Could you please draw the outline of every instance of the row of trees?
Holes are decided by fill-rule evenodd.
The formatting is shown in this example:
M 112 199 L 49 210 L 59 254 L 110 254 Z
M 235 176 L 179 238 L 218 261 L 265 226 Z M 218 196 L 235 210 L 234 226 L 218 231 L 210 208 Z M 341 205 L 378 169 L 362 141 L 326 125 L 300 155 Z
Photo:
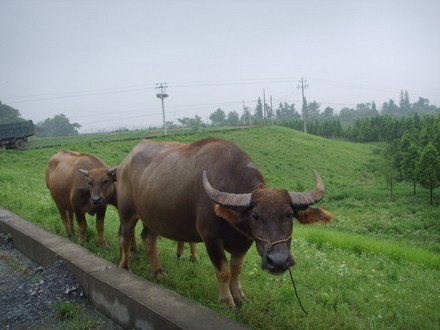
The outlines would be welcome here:
M 70 123 L 70 121 L 64 114 L 55 115 L 53 118 L 48 118 L 41 122 L 38 122 L 36 126 L 36 135 L 40 137 L 59 136 L 73 136 L 79 134 L 78 130 L 80 129 L 81 125 L 77 123 Z
M 5 104 L 3 104 L 0 100 L 0 124 L 7 123 L 17 122 L 21 121 L 25 121 L 26 120 L 21 117 L 19 110 Z
M 48 118 L 43 121 L 39 122 L 35 125 L 35 134 L 40 137 L 59 136 L 64 136 L 77 135 L 80 133 L 78 131 L 81 125 L 77 123 L 70 123 L 70 121 L 64 114 L 55 115 L 53 118 Z M 25 121 L 25 119 L 21 117 L 19 110 L 5 104 L 0 101 L 0 123 L 10 123 L 22 121 Z
M 407 182 L 413 185 L 413 193 L 416 194 L 416 188 L 418 184 L 425 188 L 430 190 L 430 201 L 433 202 L 433 190 L 440 187 L 440 116 L 426 116 L 419 120 L 418 116 L 406 121 L 406 128 L 402 133 L 400 137 L 388 143 L 384 153 L 386 164 L 384 173 L 391 190 L 394 180 Z
M 435 106 L 430 104 L 428 99 L 420 97 L 416 103 L 410 103 L 409 96 L 407 91 L 401 91 L 399 103 L 397 103 L 392 99 L 383 103 L 381 109 L 378 109 L 374 101 L 365 103 L 361 103 L 352 108 L 344 107 L 337 114 L 331 106 L 321 110 L 321 104 L 315 101 L 311 102 L 306 101 L 300 112 L 296 108 L 295 104 L 290 104 L 286 102 L 279 103 L 276 109 L 270 105 L 258 98 L 255 108 L 245 107 L 241 115 L 235 110 L 227 112 L 219 108 L 210 114 L 209 118 L 212 126 L 241 125 L 268 124 L 272 123 L 283 124 L 284 121 L 301 120 L 307 124 L 307 133 L 310 125 L 317 126 L 315 122 L 332 121 L 337 120 L 343 128 L 349 127 L 358 120 L 374 118 L 380 115 L 386 115 L 393 118 L 399 118 L 417 115 L 421 116 L 439 113 L 440 109 Z M 339 134 L 334 132 L 330 135 L 327 131 L 326 135 L 331 136 L 335 136 Z M 185 124 L 180 124 L 184 126 L 191 122 L 186 118 Z M 293 125 L 289 122 L 288 126 Z M 201 122 L 202 124 L 207 125 L 206 123 Z M 338 126 L 336 129 L 341 130 Z M 304 130 L 304 126 L 300 128 Z

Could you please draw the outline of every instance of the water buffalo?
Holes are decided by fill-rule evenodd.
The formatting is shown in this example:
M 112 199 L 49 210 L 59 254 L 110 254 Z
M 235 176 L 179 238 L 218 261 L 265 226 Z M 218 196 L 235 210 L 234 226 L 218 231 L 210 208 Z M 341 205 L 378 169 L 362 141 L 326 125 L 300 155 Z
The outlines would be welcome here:
M 290 251 L 290 247 L 294 216 L 302 223 L 329 222 L 333 215 L 326 209 L 309 207 L 324 197 L 324 185 L 318 173 L 314 172 L 317 184 L 316 189 L 308 192 L 292 192 L 282 189 L 267 189 L 263 176 L 249 157 L 238 145 L 227 140 L 208 138 L 189 144 L 181 144 L 174 142 L 143 141 L 137 145 L 119 166 L 117 173 L 118 207 L 120 217 L 119 240 L 121 255 L 119 266 L 129 270 L 129 248 L 133 233 L 133 229 L 139 217 L 145 225 L 141 235 L 147 255 L 150 259 L 150 271 L 154 276 L 162 272 L 156 242 L 158 234 L 177 241 L 194 242 L 204 242 L 218 281 L 220 302 L 232 308 L 241 304 L 245 298 L 240 283 L 240 274 L 246 253 L 255 240 L 258 253 L 262 258 L 262 268 L 273 274 L 282 274 L 295 263 Z M 231 256 L 229 265 L 224 251 L 230 252 Z
M 109 248 L 104 235 L 104 220 L 107 204 L 116 205 L 115 181 L 116 179 L 116 168 L 109 168 L 103 161 L 96 157 L 91 155 L 78 153 L 73 151 L 62 151 L 50 157 L 46 171 L 46 184 L 58 209 L 68 236 L 71 237 L 74 233 L 73 215 L 75 214 L 79 228 L 79 242 L 86 242 L 86 236 L 87 224 L 85 216 L 86 212 L 92 215 L 96 215 L 96 226 L 98 234 L 98 243 L 101 248 Z

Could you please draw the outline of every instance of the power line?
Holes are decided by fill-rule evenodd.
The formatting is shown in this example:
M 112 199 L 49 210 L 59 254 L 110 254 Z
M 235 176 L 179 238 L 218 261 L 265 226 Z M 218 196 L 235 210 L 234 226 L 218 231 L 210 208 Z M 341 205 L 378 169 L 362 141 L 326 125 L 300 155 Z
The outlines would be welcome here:
M 65 95 L 49 97 L 43 97 L 24 100 L 12 101 L 8 101 L 9 104 L 25 103 L 51 100 L 60 99 L 70 98 L 83 97 L 99 95 L 105 95 L 114 94 L 127 93 L 137 91 L 145 91 L 145 87 L 141 88 L 136 88 L 116 91 L 112 91 L 92 92 L 86 92 L 74 94 Z M 15 98 L 4 98 L 4 100 L 13 99 Z M 26 96 L 22 97 L 26 99 Z
M 9 104 L 13 104 L 44 101 L 49 100 L 92 96 L 99 95 L 106 95 L 144 91 L 147 89 L 155 89 L 154 84 L 145 84 L 123 87 L 107 88 L 61 93 L 61 95 L 35 94 L 21 96 L 5 97 L 2 98 L 3 101 L 8 101 Z M 296 81 L 295 79 L 287 78 L 269 78 L 265 79 L 248 79 L 236 80 L 214 81 L 194 81 L 169 83 L 168 85 L 174 88 L 201 87 L 236 85 L 267 84 L 270 83 L 278 84 L 283 83 L 292 83 Z M 386 92 L 403 90 L 401 88 L 378 86 L 348 82 L 344 82 L 317 78 L 313 78 L 314 83 L 321 85 L 358 89 L 373 90 Z M 440 93 L 418 91 L 426 96 L 433 96 L 438 97 Z

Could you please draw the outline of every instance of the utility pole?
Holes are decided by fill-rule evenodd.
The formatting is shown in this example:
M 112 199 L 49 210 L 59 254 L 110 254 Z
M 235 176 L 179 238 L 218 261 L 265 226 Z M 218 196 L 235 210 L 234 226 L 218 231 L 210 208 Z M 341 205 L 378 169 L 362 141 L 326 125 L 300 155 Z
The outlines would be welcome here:
M 301 88 L 302 94 L 302 99 L 303 103 L 302 106 L 302 110 L 304 125 L 304 133 L 307 133 L 307 118 L 308 114 L 307 113 L 307 103 L 304 94 L 304 89 L 308 88 L 308 85 L 305 79 L 302 77 L 300 81 L 299 82 L 298 89 Z
M 263 88 L 263 119 L 265 123 L 266 117 L 266 108 L 265 93 L 265 88 Z
M 270 102 L 271 116 L 271 123 L 273 126 L 274 122 L 274 118 L 275 114 L 273 109 L 272 96 L 271 94 L 270 98 Z
M 167 131 L 165 115 L 164 100 L 168 95 L 166 92 L 167 87 L 166 83 L 157 83 L 156 86 L 156 90 L 160 91 L 156 94 L 157 98 L 159 98 L 161 99 L 162 109 L 163 119 L 164 131 L 164 135 L 167 135 Z

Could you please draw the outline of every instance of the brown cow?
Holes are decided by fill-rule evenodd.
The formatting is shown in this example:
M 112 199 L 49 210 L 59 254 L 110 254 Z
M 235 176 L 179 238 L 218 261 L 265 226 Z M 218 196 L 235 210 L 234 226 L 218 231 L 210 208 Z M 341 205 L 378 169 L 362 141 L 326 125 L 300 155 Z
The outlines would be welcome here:
M 262 268 L 273 274 L 282 274 L 295 263 L 290 253 L 290 247 L 294 216 L 302 223 L 329 222 L 332 217 L 331 213 L 323 209 L 309 207 L 324 197 L 324 185 L 318 173 L 314 172 L 318 188 L 309 192 L 289 192 L 283 189 L 273 189 L 267 188 L 262 175 L 246 153 L 237 144 L 225 140 L 209 138 L 191 144 L 145 141 L 138 144 L 119 166 L 117 173 L 118 207 L 120 218 L 120 227 L 119 231 L 121 256 L 119 267 L 129 269 L 129 248 L 134 228 L 139 216 L 145 226 L 141 234 L 147 255 L 150 259 L 150 271 L 154 276 L 162 272 L 158 254 L 156 240 L 159 235 L 178 241 L 193 242 L 203 241 L 215 270 L 218 282 L 221 302 L 232 308 L 242 303 L 245 298 L 240 285 L 240 274 L 245 255 L 255 240 L 258 253 L 262 258 Z M 231 254 L 230 264 L 226 259 L 225 250 Z
M 46 184 L 50 191 L 51 195 L 54 200 L 64 224 L 68 236 L 71 237 L 74 233 L 73 215 L 75 214 L 80 231 L 79 242 L 81 243 L 86 241 L 86 236 L 87 224 L 85 216 L 86 212 L 92 215 L 96 215 L 96 226 L 98 234 L 98 243 L 101 248 L 109 248 L 104 235 L 104 220 L 107 204 L 116 205 L 116 191 L 115 187 L 116 173 L 116 168 L 108 168 L 104 162 L 95 156 L 69 151 L 62 151 L 50 157 L 46 171 Z

